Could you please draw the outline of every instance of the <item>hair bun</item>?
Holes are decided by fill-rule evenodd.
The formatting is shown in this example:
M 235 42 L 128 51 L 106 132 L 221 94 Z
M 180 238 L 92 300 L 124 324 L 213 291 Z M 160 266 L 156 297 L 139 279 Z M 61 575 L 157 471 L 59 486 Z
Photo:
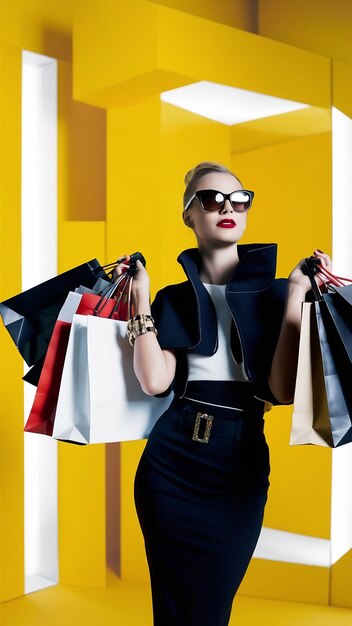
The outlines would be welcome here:
M 194 177 L 203 170 L 206 170 L 206 173 L 208 173 L 215 170 L 225 172 L 229 172 L 225 167 L 213 162 L 204 161 L 198 164 L 193 168 L 186 173 L 184 180 L 186 187 Z
M 195 168 L 193 168 L 187 172 L 185 176 L 184 181 L 185 185 L 187 186 L 192 179 L 195 171 Z

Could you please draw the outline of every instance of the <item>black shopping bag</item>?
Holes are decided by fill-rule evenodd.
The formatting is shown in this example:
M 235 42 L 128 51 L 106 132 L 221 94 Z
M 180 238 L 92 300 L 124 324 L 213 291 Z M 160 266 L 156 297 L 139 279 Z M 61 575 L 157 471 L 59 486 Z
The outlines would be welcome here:
M 16 346 L 26 362 L 30 366 L 37 364 L 36 378 L 41 368 L 39 362 L 43 362 L 56 320 L 68 293 L 81 285 L 92 288 L 98 277 L 107 278 L 107 275 L 97 259 L 93 259 L 48 280 L 32 288 L 10 298 L 0 303 L 0 314 L 5 326 Z
M 324 324 L 324 313 L 326 309 L 324 300 L 315 302 L 315 309 L 316 323 L 319 340 L 325 386 L 325 391 L 329 417 L 331 438 L 328 442 L 331 447 L 337 447 L 352 442 L 352 386 L 348 374 L 346 355 L 343 344 L 336 343 L 335 329 L 332 318 L 328 318 Z M 319 431 L 319 427 L 316 423 L 317 432 L 322 435 L 325 433 Z
M 333 287 L 333 291 L 326 294 L 322 294 L 323 301 L 321 304 L 322 313 L 325 323 L 334 339 L 334 345 L 336 354 L 339 361 L 341 361 L 341 367 L 346 373 L 350 381 L 352 376 L 352 285 L 347 285 L 343 287 Z

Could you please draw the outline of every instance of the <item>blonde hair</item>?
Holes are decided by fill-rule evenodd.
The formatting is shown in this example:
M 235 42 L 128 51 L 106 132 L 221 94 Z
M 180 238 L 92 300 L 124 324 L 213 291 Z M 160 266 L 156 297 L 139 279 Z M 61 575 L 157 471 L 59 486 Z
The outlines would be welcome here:
M 213 162 L 205 162 L 200 163 L 186 173 L 184 180 L 186 187 L 183 197 L 183 207 L 185 207 L 194 194 L 197 186 L 198 181 L 204 176 L 210 173 L 217 172 L 231 175 L 242 185 L 241 181 L 239 179 L 236 175 L 223 165 Z

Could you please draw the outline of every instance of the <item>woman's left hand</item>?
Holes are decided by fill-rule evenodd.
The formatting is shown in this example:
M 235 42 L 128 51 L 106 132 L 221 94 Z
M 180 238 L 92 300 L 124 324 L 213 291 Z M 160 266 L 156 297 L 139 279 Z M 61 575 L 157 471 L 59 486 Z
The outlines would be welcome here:
M 307 292 L 311 289 L 311 284 L 308 276 L 303 273 L 302 268 L 304 260 L 303 258 L 292 271 L 289 276 L 288 279 L 291 284 L 296 285 L 302 288 Z M 321 259 L 321 265 L 330 271 L 332 271 L 332 262 L 330 257 L 326 254 L 317 249 L 313 251 L 315 256 Z M 319 276 L 314 276 L 319 287 L 326 281 Z

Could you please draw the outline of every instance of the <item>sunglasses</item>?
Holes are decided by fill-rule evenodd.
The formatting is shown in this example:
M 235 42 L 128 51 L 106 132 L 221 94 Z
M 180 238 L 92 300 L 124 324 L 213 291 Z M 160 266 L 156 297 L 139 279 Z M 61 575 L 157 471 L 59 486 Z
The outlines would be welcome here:
M 244 212 L 248 211 L 252 204 L 254 193 L 253 191 L 245 190 L 236 190 L 229 194 L 225 194 L 219 191 L 210 189 L 198 190 L 190 199 L 187 203 L 184 209 L 186 211 L 196 197 L 199 201 L 201 206 L 206 212 L 215 212 L 224 207 L 226 200 L 229 200 L 232 208 L 238 212 Z

